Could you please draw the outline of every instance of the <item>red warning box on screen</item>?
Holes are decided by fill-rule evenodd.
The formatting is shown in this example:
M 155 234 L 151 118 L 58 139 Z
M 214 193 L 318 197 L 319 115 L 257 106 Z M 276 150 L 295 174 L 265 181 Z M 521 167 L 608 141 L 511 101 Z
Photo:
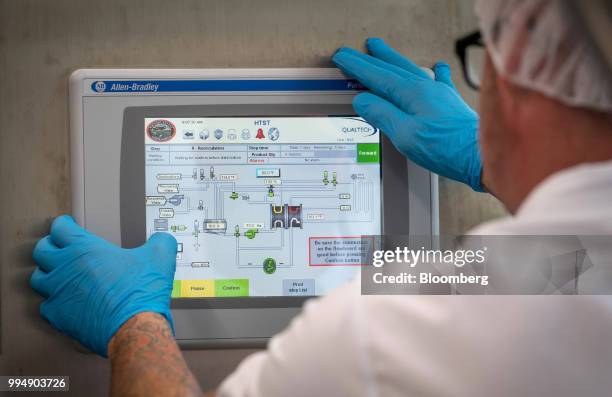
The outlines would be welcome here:
M 308 262 L 308 266 L 367 266 L 366 260 L 366 255 L 371 255 L 374 244 L 374 236 L 321 236 L 317 237 L 309 237 Z

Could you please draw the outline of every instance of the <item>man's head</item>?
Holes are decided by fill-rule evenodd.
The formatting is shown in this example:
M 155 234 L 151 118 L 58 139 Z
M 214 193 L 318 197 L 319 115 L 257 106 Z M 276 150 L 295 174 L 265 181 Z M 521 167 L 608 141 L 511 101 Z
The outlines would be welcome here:
M 501 2 L 488 0 L 480 2 L 478 9 L 488 54 L 485 64 L 481 88 L 480 109 L 481 118 L 480 137 L 483 165 L 483 183 L 514 213 L 530 191 L 545 178 L 558 171 L 582 163 L 612 160 L 612 79 L 608 70 L 590 47 L 587 37 L 580 29 L 557 24 L 570 23 L 562 19 L 567 18 L 559 1 L 534 0 Z

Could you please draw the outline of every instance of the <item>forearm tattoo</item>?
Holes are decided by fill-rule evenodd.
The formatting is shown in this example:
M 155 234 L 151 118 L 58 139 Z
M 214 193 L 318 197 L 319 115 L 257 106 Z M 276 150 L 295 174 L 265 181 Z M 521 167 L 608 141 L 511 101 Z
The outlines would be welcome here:
M 112 368 L 111 391 L 111 396 L 202 396 L 202 392 L 196 380 L 186 364 L 165 318 L 159 314 L 147 312 L 135 315 L 124 324 L 111 340 L 109 344 L 109 353 Z

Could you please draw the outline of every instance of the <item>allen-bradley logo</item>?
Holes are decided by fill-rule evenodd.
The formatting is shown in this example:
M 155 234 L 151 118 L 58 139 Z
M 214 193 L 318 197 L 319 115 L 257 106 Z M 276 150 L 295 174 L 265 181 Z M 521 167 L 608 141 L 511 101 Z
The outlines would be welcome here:
M 95 91 L 99 93 L 106 92 L 157 92 L 161 84 L 155 82 L 147 81 L 96 81 L 92 83 L 91 88 Z
M 94 90 L 97 92 L 104 92 L 106 89 L 106 85 L 104 81 L 97 81 L 93 83 Z

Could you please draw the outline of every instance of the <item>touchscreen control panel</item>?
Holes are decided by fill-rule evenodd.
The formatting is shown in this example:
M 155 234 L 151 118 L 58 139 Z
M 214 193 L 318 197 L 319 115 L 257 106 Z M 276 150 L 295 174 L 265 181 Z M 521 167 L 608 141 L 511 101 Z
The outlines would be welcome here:
M 370 249 L 367 236 L 381 234 L 381 169 L 380 132 L 359 117 L 234 117 L 144 118 L 146 237 L 156 232 L 168 232 L 178 240 L 177 267 L 173 291 L 173 298 L 272 296 L 307 296 L 322 295 L 351 279 L 362 264 L 362 251 Z

